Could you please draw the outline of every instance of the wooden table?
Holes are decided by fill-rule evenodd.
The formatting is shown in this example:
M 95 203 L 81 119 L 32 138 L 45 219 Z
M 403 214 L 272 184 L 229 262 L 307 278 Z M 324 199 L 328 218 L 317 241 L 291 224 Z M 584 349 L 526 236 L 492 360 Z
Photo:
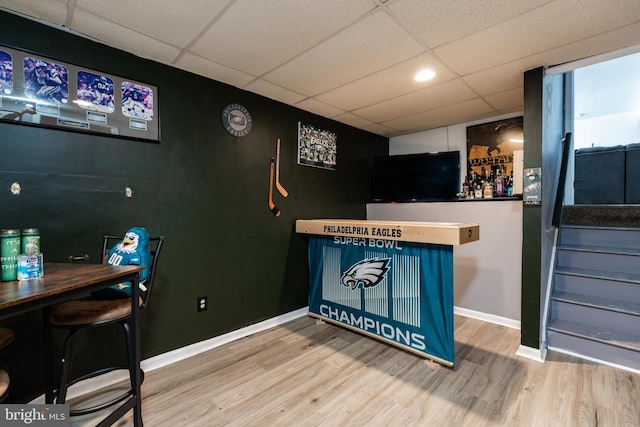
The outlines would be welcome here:
M 111 425 L 133 408 L 134 414 L 134 425 L 142 426 L 141 401 L 140 352 L 138 306 L 134 301 L 138 301 L 139 293 L 138 288 L 139 272 L 145 267 L 137 266 L 111 266 L 96 264 L 44 263 L 44 278 L 20 281 L 4 282 L 0 283 L 0 320 L 38 309 L 46 308 L 58 303 L 84 296 L 94 291 L 125 281 L 130 281 L 132 285 L 132 325 L 130 336 L 130 347 L 133 351 L 134 361 L 137 367 L 135 371 L 132 396 L 123 403 L 98 425 L 102 426 Z M 51 351 L 51 329 L 45 317 L 45 324 L 48 329 L 45 334 L 48 362 L 45 382 L 47 403 L 53 403 L 53 373 Z

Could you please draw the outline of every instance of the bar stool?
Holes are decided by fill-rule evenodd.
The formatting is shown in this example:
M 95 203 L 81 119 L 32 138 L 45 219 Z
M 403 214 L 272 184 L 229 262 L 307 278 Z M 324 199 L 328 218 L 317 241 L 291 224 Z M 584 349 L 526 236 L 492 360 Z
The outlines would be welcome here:
M 64 343 L 63 351 L 61 375 L 56 394 L 56 404 L 66 403 L 67 388 L 78 382 L 117 370 L 125 369 L 129 371 L 131 389 L 122 395 L 100 404 L 87 408 L 70 410 L 70 416 L 84 415 L 96 412 L 123 401 L 132 395 L 135 370 L 132 351 L 129 347 L 129 339 L 131 324 L 131 298 L 124 298 L 107 300 L 90 297 L 90 298 L 68 301 L 53 308 L 49 320 L 52 327 L 69 331 Z M 73 347 L 75 338 L 78 332 L 113 324 L 118 324 L 122 326 L 126 337 L 128 361 L 128 366 L 106 367 L 69 381 L 69 376 L 73 359 Z M 158 260 L 165 238 L 164 236 L 149 238 L 151 260 L 148 277 L 144 284 L 146 291 L 140 293 L 140 309 L 147 308 L 155 279 Z M 103 256 L 107 256 L 112 242 L 122 240 L 122 236 L 107 235 L 103 237 Z M 140 377 L 144 378 L 143 370 Z
M 8 367 L 3 366 L 0 369 L 0 402 L 4 402 L 10 394 L 10 385 L 11 385 L 9 372 L 8 371 Z M 15 337 L 14 333 L 11 329 L 4 327 L 0 327 L 0 351 L 6 348 L 14 341 Z

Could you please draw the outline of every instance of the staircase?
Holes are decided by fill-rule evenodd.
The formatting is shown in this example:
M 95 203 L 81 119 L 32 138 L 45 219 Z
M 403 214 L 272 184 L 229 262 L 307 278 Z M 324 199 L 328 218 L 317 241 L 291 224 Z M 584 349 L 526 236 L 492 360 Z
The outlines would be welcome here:
M 550 349 L 576 354 L 591 359 L 640 371 L 640 224 L 635 223 L 640 216 L 632 215 L 619 224 L 614 221 L 607 221 L 610 225 L 601 225 L 601 219 L 575 220 L 571 212 L 567 215 L 563 214 L 563 222 L 560 226 L 547 330 L 548 338 L 547 342 Z

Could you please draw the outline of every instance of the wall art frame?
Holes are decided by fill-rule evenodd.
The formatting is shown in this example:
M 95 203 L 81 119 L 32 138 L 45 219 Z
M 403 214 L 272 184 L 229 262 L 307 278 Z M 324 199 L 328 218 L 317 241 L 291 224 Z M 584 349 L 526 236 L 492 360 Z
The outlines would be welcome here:
M 297 160 L 298 164 L 332 170 L 335 170 L 337 163 L 337 134 L 331 131 L 319 129 L 311 125 L 298 122 L 298 145 Z
M 158 86 L 103 72 L 14 48 L 0 45 L 0 122 L 35 126 L 53 129 L 87 133 L 152 142 L 160 142 Z
M 523 116 L 510 118 L 467 127 L 466 131 L 467 139 L 467 177 L 475 173 L 481 176 L 483 172 L 488 175 L 494 167 L 498 167 L 508 176 L 513 171 L 514 151 L 523 149 Z

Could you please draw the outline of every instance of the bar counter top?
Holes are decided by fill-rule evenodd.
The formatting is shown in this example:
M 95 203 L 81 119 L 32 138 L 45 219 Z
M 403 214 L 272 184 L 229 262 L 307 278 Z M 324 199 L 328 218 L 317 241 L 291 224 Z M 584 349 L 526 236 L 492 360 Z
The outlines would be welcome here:
M 449 245 L 460 245 L 479 240 L 479 225 L 474 223 L 421 222 L 407 221 L 388 221 L 341 219 L 298 219 L 296 223 L 296 233 L 333 236 L 348 236 L 356 238 L 366 238 Z

